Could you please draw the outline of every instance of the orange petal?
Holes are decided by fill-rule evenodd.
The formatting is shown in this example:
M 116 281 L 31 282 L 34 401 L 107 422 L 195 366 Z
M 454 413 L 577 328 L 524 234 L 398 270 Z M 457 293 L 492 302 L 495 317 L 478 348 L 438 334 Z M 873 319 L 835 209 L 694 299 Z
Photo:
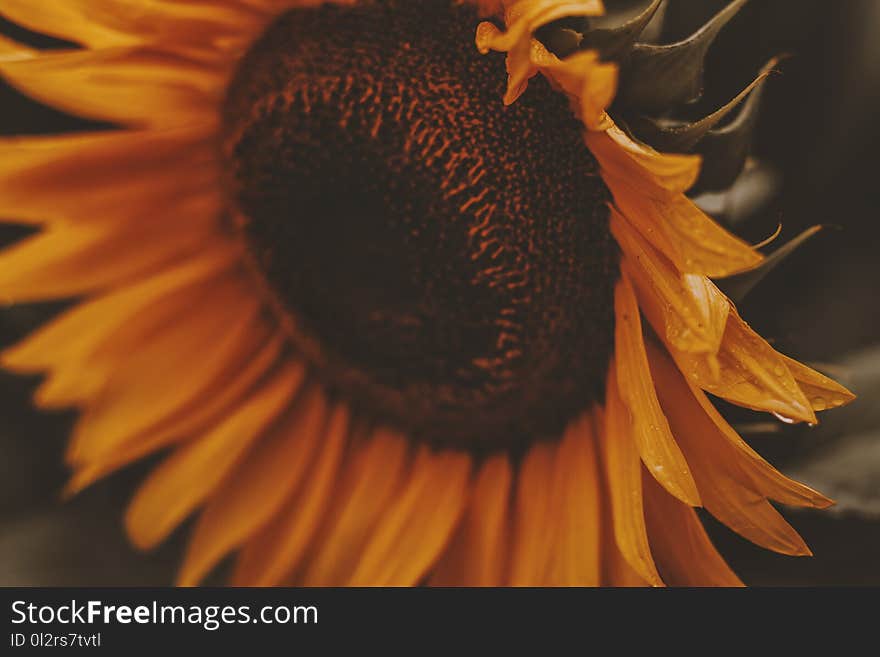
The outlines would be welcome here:
M 38 54 L 38 51 L 32 48 L 7 37 L 0 35 L 0 58 L 9 61 L 19 59 L 28 59 L 33 57 Z
M 264 17 L 243 5 L 222 0 L 193 2 L 158 2 L 152 0 L 66 0 L 36 5 L 32 0 L 4 0 L 2 12 L 8 19 L 32 30 L 95 48 L 103 48 L 152 41 L 166 43 L 168 47 L 215 46 L 235 37 L 252 37 L 265 21 Z
M 713 545 L 695 511 L 669 495 L 649 477 L 644 476 L 646 515 L 652 550 L 663 573 L 665 582 L 671 586 L 704 587 L 738 587 L 743 585 Z
M 843 406 L 853 401 L 856 396 L 850 391 L 835 381 L 795 360 L 782 355 L 783 361 L 806 397 L 809 401 L 814 411 L 819 412 Z
M 712 359 L 719 349 L 725 331 L 730 305 L 727 299 L 710 280 L 704 277 L 690 274 L 681 275 L 671 263 L 645 243 L 619 213 L 612 209 L 611 230 L 624 253 L 623 267 L 632 279 L 638 290 L 640 299 L 651 298 L 662 316 L 663 327 L 655 327 L 665 339 L 682 351 L 705 354 Z
M 406 439 L 381 428 L 365 445 L 359 447 L 351 462 L 346 466 L 338 482 L 331 506 L 326 513 L 326 524 L 315 539 L 315 550 L 312 561 L 305 565 L 300 579 L 303 586 L 339 586 L 348 581 L 356 568 L 364 547 L 371 536 L 375 525 L 404 485 L 408 444 Z
M 64 2 L 36 3 L 31 0 L 4 0 L 0 13 L 9 20 L 38 33 L 42 33 L 70 41 L 95 46 L 111 46 L 126 43 L 128 39 L 125 35 L 101 23 L 100 17 L 107 14 L 112 15 L 114 8 L 118 11 L 119 3 L 114 0 L 68 0 Z
M 467 508 L 457 533 L 439 564 L 430 582 L 433 586 L 499 586 L 503 583 L 508 549 L 510 516 L 510 492 L 512 480 L 512 469 L 507 455 L 497 455 L 492 457 L 481 467 Z
M 601 63 L 597 51 L 584 51 L 578 52 L 564 59 L 560 59 L 535 39 L 532 44 L 531 61 L 534 67 L 547 76 L 551 83 L 571 99 L 573 108 L 588 129 L 593 130 L 602 129 L 607 119 L 605 112 L 612 102 L 617 90 L 618 68 L 615 64 Z
M 161 271 L 139 283 L 80 305 L 48 323 L 21 343 L 10 348 L 2 354 L 2 365 L 17 372 L 30 373 L 63 366 L 67 363 L 76 363 L 77 367 L 87 359 L 91 361 L 94 351 L 127 327 L 148 309 L 162 318 L 161 302 L 179 300 L 191 302 L 198 296 L 199 286 L 220 282 L 222 274 L 239 260 L 241 252 L 240 244 L 229 244 L 206 245 L 204 253 L 186 262 Z
M 653 476 L 672 494 L 691 506 L 700 506 L 700 497 L 690 469 L 673 436 L 659 402 L 650 371 L 642 335 L 641 320 L 635 295 L 625 274 L 617 284 L 615 295 L 615 356 L 616 384 L 631 419 L 631 436 L 637 447 L 642 460 Z
M 532 447 L 522 461 L 519 472 L 514 521 L 514 533 L 511 548 L 511 559 L 509 581 L 509 586 L 543 586 L 553 557 L 554 544 L 552 532 L 554 525 L 553 511 L 550 507 L 557 447 L 547 443 L 538 443 Z
M 602 586 L 607 587 L 622 588 L 645 587 L 651 586 L 628 563 L 620 551 L 615 541 L 613 530 L 609 524 L 609 536 L 603 540 L 603 563 Z
M 349 433 L 349 415 L 344 406 L 337 406 L 332 414 L 315 463 L 308 471 L 308 477 L 278 515 L 255 537 L 251 539 L 240 555 L 232 579 L 233 584 L 239 586 L 269 586 L 283 584 L 288 573 L 296 567 L 306 550 L 319 524 L 322 514 L 330 502 Z
M 718 467 L 713 468 L 711 462 L 696 454 L 696 450 L 688 450 L 695 464 L 699 463 L 699 467 L 705 468 L 705 475 L 698 478 L 707 510 L 717 519 L 732 530 L 754 543 L 770 550 L 792 556 L 808 556 L 812 554 L 803 540 L 799 535 L 767 500 L 764 496 L 742 485 Z
M 822 506 L 824 499 L 814 491 L 786 479 L 764 464 L 761 459 L 723 434 L 716 423 L 698 402 L 693 393 L 673 364 L 658 351 L 652 353 L 652 363 L 663 405 L 680 445 L 694 467 L 696 481 L 707 510 L 727 526 L 752 541 L 774 551 L 795 555 L 809 554 L 807 547 L 797 533 L 765 499 L 771 493 L 795 501 L 801 505 Z
M 606 400 L 604 433 L 600 443 L 609 495 L 613 529 L 617 547 L 625 560 L 640 578 L 652 586 L 663 586 L 662 581 L 654 563 L 648 540 L 643 507 L 642 492 L 641 461 L 632 435 L 633 429 L 629 412 L 621 399 L 614 367 L 610 367 L 606 389 Z
M 228 553 L 242 544 L 277 513 L 286 499 L 301 481 L 324 434 L 327 423 L 327 405 L 324 395 L 314 387 L 299 401 L 293 416 L 261 440 L 211 498 L 196 524 L 177 583 L 182 586 L 195 585 Z
M 557 452 L 552 494 L 551 511 L 557 518 L 555 555 L 551 562 L 547 578 L 548 586 L 598 586 L 601 582 L 601 540 L 602 528 L 601 497 L 595 432 L 591 415 L 587 414 L 571 424 L 567 430 Z
M 168 222 L 148 222 L 109 226 L 105 223 L 63 224 L 54 226 L 47 231 L 18 243 L 0 253 L 0 296 L 15 302 L 32 302 L 80 295 L 125 282 L 140 274 L 154 271 L 176 259 L 203 249 L 218 229 L 216 221 L 220 214 L 220 198 L 208 197 L 178 206 L 178 214 L 169 215 L 178 220 L 173 229 L 174 239 L 170 239 Z M 94 262 L 101 262 L 101 267 L 95 267 Z
M 97 400 L 107 388 L 109 379 L 126 364 L 125 355 L 133 352 L 156 332 L 164 330 L 185 310 L 196 306 L 202 298 L 208 295 L 229 280 L 210 281 L 194 289 L 185 289 L 150 306 L 150 312 L 135 316 L 117 331 L 103 336 L 100 342 L 94 343 L 90 339 L 70 333 L 71 349 L 51 367 L 49 375 L 35 392 L 34 401 L 38 407 L 46 409 L 64 409 L 78 406 L 83 408 Z M 250 336 L 246 335 L 242 339 L 242 345 Z
M 787 367 L 787 361 L 745 323 L 731 307 L 731 314 L 718 356 L 720 374 L 716 377 L 711 366 L 698 356 L 672 351 L 681 370 L 687 373 L 691 381 L 710 393 L 742 406 L 756 410 L 772 412 L 789 421 L 800 421 L 814 424 L 818 421 L 807 399 Z
M 153 427 L 203 395 L 229 368 L 251 350 L 250 332 L 255 329 L 262 303 L 240 281 L 234 281 L 234 285 L 224 286 L 191 308 L 191 314 L 143 342 L 138 349 L 118 365 L 109 378 L 106 387 L 92 402 L 75 426 L 68 455 L 72 462 L 81 461 L 91 446 L 98 446 L 105 441 L 120 441 Z
M 122 47 L 97 51 L 81 50 L 41 53 L 37 58 L 8 61 L 0 59 L 0 73 L 7 82 L 25 94 L 53 107 L 78 116 L 132 126 L 174 127 L 216 121 L 216 111 L 222 99 L 226 77 L 226 71 L 181 55 L 143 48 Z
M 412 586 L 418 584 L 436 561 L 458 523 L 466 501 L 471 460 L 468 454 L 456 451 L 433 453 L 431 448 L 424 446 L 416 457 L 410 469 L 410 477 L 397 498 L 383 513 L 361 555 L 356 569 L 348 584 L 355 586 Z
M 600 541 L 602 549 L 602 556 L 601 585 L 608 587 L 649 587 L 649 583 L 638 574 L 629 564 L 617 545 L 611 498 L 610 487 L 606 479 L 602 449 L 598 453 L 599 459 L 601 502 L 601 514 L 602 528 L 600 534 Z M 606 424 L 606 414 L 603 408 L 594 408 L 596 436 L 600 443 L 604 440 L 604 432 Z
M 132 219 L 144 219 L 144 208 L 149 207 L 156 216 L 172 213 L 180 202 L 194 195 L 219 194 L 219 170 L 213 141 L 216 127 L 213 122 L 172 130 L 117 131 L 88 134 L 0 138 L 0 220 L 34 223 L 65 220 L 78 222 L 111 219 L 119 223 Z M 100 181 L 101 193 L 96 193 L 95 181 Z
M 491 23 L 481 23 L 477 28 L 476 42 L 478 50 L 485 55 L 491 50 L 507 52 L 508 87 L 504 101 L 507 105 L 512 104 L 524 91 L 529 80 L 538 72 L 538 68 L 532 60 L 533 49 L 536 43 L 532 37 L 535 31 L 544 25 L 565 17 L 602 15 L 604 9 L 600 0 L 572 0 L 568 1 L 550 0 L 519 0 L 505 4 L 505 21 L 508 29 L 504 33 Z
M 755 248 L 726 230 L 707 215 L 684 195 L 674 195 L 664 199 L 651 198 L 625 180 L 609 179 L 608 183 L 616 206 L 629 223 L 638 230 L 642 237 L 671 261 L 680 272 L 713 277 L 724 277 L 753 269 L 761 264 L 764 258 Z
M 241 363 L 236 363 L 203 397 L 145 433 L 132 435 L 115 435 L 120 440 L 104 441 L 96 446 L 96 451 L 87 451 L 65 490 L 66 494 L 74 494 L 111 472 L 143 457 L 176 441 L 187 439 L 211 426 L 219 423 L 239 405 L 256 382 L 260 379 L 277 363 L 287 339 L 282 333 L 256 330 L 253 334 L 254 343 L 260 346 Z
M 242 458 L 251 446 L 287 407 L 302 384 L 305 376 L 304 368 L 298 364 L 289 364 L 257 391 L 232 415 L 211 431 L 197 440 L 180 448 L 164 461 L 148 478 L 138 491 L 131 503 L 125 517 L 126 528 L 133 543 L 143 549 L 151 548 L 166 537 L 190 512 L 205 500 Z
M 589 131 L 584 135 L 587 146 L 599 162 L 604 177 L 611 185 L 616 181 L 625 181 L 643 193 L 662 200 L 667 199 L 672 194 L 682 194 L 692 187 L 698 177 L 702 161 L 699 156 L 660 153 L 646 145 L 636 142 L 608 119 L 604 123 L 609 127 L 599 131 Z
M 720 454 L 728 455 L 723 459 L 725 463 L 736 463 L 745 478 L 740 479 L 742 483 L 753 483 L 763 495 L 782 503 L 800 507 L 826 508 L 832 504 L 831 500 L 810 488 L 783 475 L 752 449 L 724 419 L 712 403 L 700 389 L 687 382 L 666 354 L 655 348 L 650 350 L 652 372 L 658 381 L 658 390 L 670 397 L 669 406 L 677 412 L 687 416 L 681 423 L 689 428 L 688 432 L 698 436 L 707 450 L 715 450 Z

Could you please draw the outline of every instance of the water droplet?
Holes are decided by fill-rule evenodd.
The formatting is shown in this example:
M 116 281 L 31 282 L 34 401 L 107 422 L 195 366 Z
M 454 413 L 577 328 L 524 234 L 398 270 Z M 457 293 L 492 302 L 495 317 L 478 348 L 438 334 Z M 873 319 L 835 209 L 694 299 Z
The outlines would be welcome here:
M 777 364 L 774 368 L 773 372 L 774 372 L 775 376 L 780 377 L 782 377 L 785 373 L 785 368 L 782 364 Z
M 773 411 L 773 414 L 777 419 L 786 424 L 790 424 L 791 425 L 796 424 L 797 421 L 793 419 L 780 414 Z
M 822 397 L 817 396 L 811 400 L 812 406 L 815 411 L 823 411 L 827 409 L 828 405 L 825 399 Z

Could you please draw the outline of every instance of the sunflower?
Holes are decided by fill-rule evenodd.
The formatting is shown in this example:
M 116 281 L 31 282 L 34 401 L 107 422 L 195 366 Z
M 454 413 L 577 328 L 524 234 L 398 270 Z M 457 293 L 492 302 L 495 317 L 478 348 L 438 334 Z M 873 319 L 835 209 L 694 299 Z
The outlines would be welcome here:
M 1 356 L 5 368 L 47 375 L 34 396 L 39 407 L 80 409 L 67 454 L 71 494 L 148 455 L 164 454 L 128 507 L 125 526 L 136 547 L 151 549 L 197 512 L 178 582 L 191 586 L 234 556 L 230 580 L 237 585 L 736 585 L 740 582 L 712 545 L 695 509 L 700 507 L 753 542 L 784 554 L 809 555 L 807 546 L 770 503 L 825 508 L 831 500 L 779 473 L 750 448 L 723 418 L 708 395 L 794 422 L 816 423 L 816 412 L 843 405 L 853 396 L 835 382 L 775 350 L 746 324 L 712 280 L 758 268 L 763 255 L 704 214 L 685 194 L 696 182 L 743 168 L 745 135 L 767 70 L 728 105 L 697 122 L 673 121 L 671 111 L 698 96 L 703 57 L 714 36 L 744 3 L 736 0 L 686 41 L 661 46 L 639 39 L 664 2 L 606 15 L 600 0 L 359 0 L 328 2 L 301 0 L 4 0 L 1 13 L 16 24 L 81 46 L 43 52 L 9 39 L 0 41 L 0 74 L 20 91 L 55 108 L 116 127 L 88 133 L 4 139 L 0 144 L 0 217 L 39 229 L 0 255 L 0 294 L 15 303 L 74 297 L 78 303 Z

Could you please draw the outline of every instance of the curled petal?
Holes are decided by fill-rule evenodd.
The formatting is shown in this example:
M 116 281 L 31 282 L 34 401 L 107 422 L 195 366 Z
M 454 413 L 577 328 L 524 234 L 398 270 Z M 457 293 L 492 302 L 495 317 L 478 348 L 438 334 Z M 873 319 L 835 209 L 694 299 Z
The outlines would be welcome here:
M 609 179 L 608 183 L 617 208 L 632 226 L 655 248 L 670 260 L 682 272 L 712 277 L 724 277 L 754 269 L 764 263 L 764 257 L 753 247 L 728 231 L 712 219 L 683 194 L 661 200 L 645 195 L 625 180 Z
M 613 100 L 617 89 L 618 69 L 615 64 L 602 63 L 596 51 L 584 51 L 576 53 L 564 59 L 560 59 L 539 42 L 533 41 L 531 60 L 534 67 L 547 76 L 550 81 L 571 99 L 574 110 L 589 130 L 600 130 L 607 120 L 606 110 Z
M 654 326 L 665 338 L 678 349 L 685 352 L 705 355 L 710 362 L 718 351 L 724 334 L 730 306 L 729 301 L 708 278 L 691 274 L 680 274 L 672 264 L 646 244 L 616 211 L 612 210 L 611 230 L 624 252 L 623 266 L 633 279 L 641 299 L 648 297 L 654 301 L 661 317 L 662 327 Z
M 699 175 L 701 158 L 695 155 L 669 154 L 661 153 L 632 139 L 622 130 L 612 123 L 610 119 L 606 119 L 604 123 L 608 128 L 598 131 L 588 131 L 585 136 L 587 146 L 599 162 L 603 175 L 609 182 L 620 181 L 626 182 L 654 198 L 665 200 L 672 194 L 682 194 L 692 187 Z
M 512 104 L 524 91 L 528 82 L 540 70 L 533 61 L 534 40 L 532 35 L 542 26 L 565 17 L 576 16 L 593 16 L 600 15 L 605 11 L 600 0 L 514 0 L 509 2 L 504 0 L 506 32 L 491 23 L 482 23 L 477 27 L 476 43 L 478 50 L 485 55 L 491 50 L 503 52 L 507 52 L 508 87 L 504 100 L 505 104 Z
M 732 306 L 723 338 L 717 356 L 710 358 L 704 354 L 692 353 L 679 349 L 662 335 L 665 324 L 656 300 L 646 295 L 639 298 L 646 315 L 655 329 L 665 340 L 667 347 L 681 370 L 695 386 L 735 404 L 755 410 L 770 412 L 789 422 L 805 422 L 813 425 L 817 422 L 815 414 L 803 392 L 787 366 L 787 361 L 741 319 Z

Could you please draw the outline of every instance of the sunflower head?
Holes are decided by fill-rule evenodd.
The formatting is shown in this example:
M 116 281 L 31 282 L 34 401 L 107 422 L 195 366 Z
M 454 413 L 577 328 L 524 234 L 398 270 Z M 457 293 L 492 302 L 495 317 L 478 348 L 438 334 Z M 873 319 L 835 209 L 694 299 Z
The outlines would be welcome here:
M 608 194 L 566 101 L 543 80 L 524 101 L 504 110 L 504 79 L 469 47 L 476 18 L 473 8 L 440 2 L 399 2 L 294 10 L 277 19 L 242 59 L 224 107 L 224 148 L 241 225 L 261 277 L 294 341 L 318 363 L 328 385 L 395 426 L 436 443 L 474 447 L 514 445 L 535 436 L 558 436 L 566 422 L 601 397 L 612 342 L 613 294 L 618 255 L 607 225 Z
M 0 217 L 38 226 L 40 232 L 0 254 L 0 294 L 21 302 L 78 296 L 79 303 L 2 356 L 7 368 L 47 374 L 35 397 L 41 406 L 81 409 L 68 453 L 74 491 L 155 451 L 168 454 L 137 492 L 125 521 L 135 545 L 151 548 L 199 510 L 179 581 L 195 584 L 233 552 L 236 584 L 739 584 L 709 540 L 694 509 L 700 507 L 754 542 L 789 555 L 809 550 L 768 501 L 821 508 L 831 501 L 779 473 L 756 454 L 721 416 L 706 393 L 792 421 L 816 423 L 816 412 L 847 403 L 853 395 L 832 380 L 776 351 L 750 328 L 712 279 L 760 268 L 765 256 L 711 219 L 685 195 L 693 186 L 724 187 L 741 171 L 765 72 L 726 105 L 696 122 L 674 118 L 700 93 L 704 58 L 713 38 L 745 3 L 735 0 L 688 39 L 667 45 L 652 42 L 665 2 L 602 3 L 597 0 L 356 0 L 329 2 L 301 0 L 77 0 L 38 7 L 30 0 L 6 0 L 0 13 L 26 27 L 83 45 L 51 53 L 0 40 L 0 74 L 31 96 L 71 113 L 115 124 L 113 131 L 0 141 Z

